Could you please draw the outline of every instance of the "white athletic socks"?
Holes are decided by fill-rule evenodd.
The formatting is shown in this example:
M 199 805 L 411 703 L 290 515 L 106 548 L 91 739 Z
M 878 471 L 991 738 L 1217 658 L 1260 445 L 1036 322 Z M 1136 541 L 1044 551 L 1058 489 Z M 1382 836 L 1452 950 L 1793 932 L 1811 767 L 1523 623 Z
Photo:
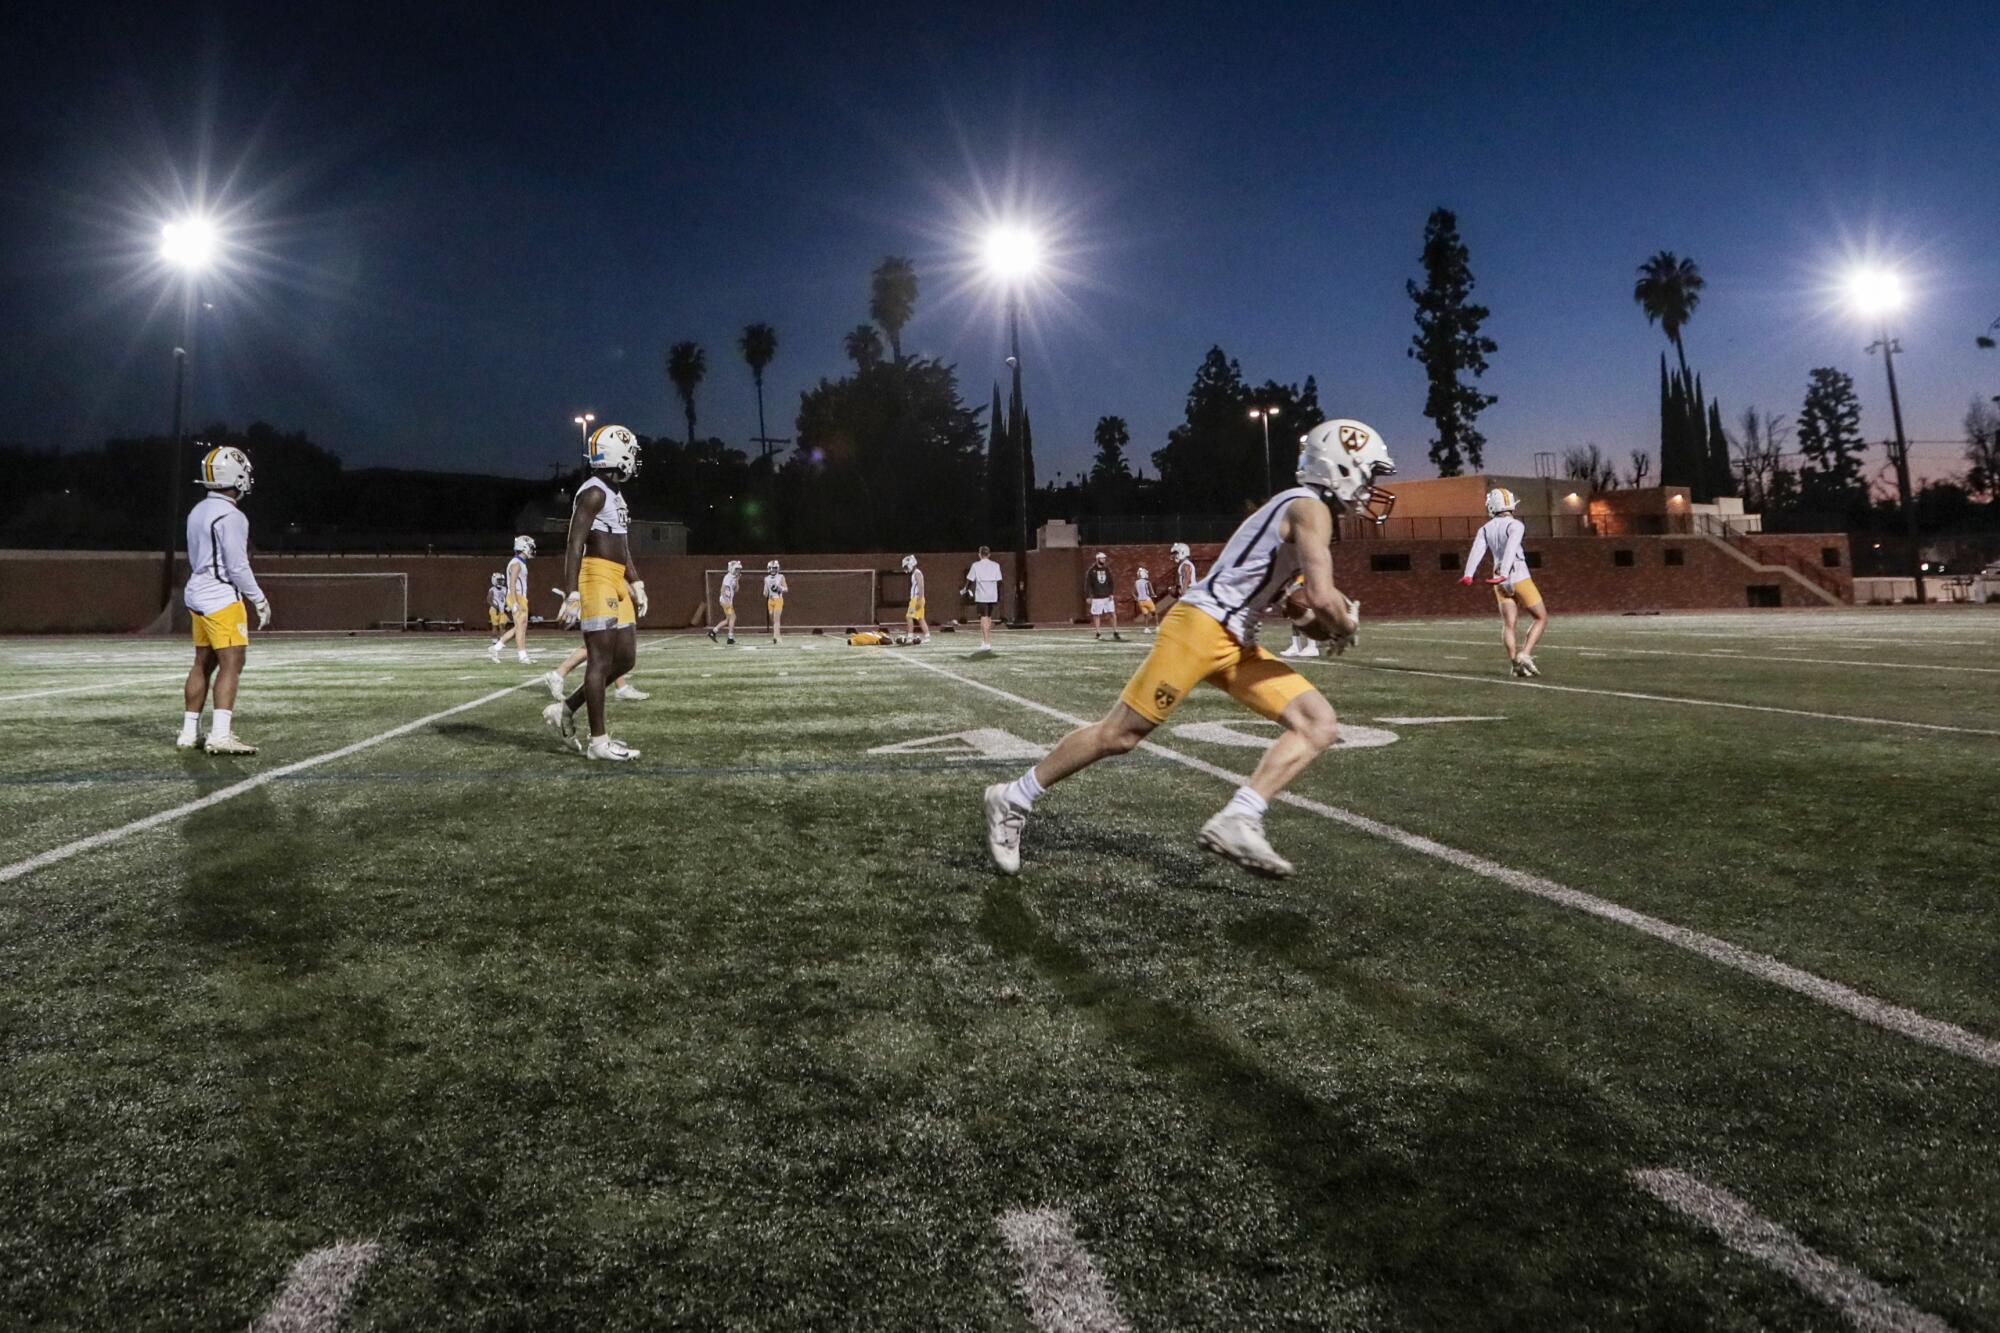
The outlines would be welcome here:
M 191 743 L 197 739 L 199 734 L 200 712 L 184 712 L 183 723 L 180 736 L 181 741 L 185 743 Z
M 226 736 L 233 735 L 233 710 L 228 709 L 216 708 L 213 714 L 213 719 L 211 727 L 211 734 Z
M 1267 801 L 1251 788 L 1246 785 L 1238 787 L 1225 807 L 1223 813 L 1242 815 L 1260 823 L 1268 807 Z
M 1037 779 L 1032 766 L 1024 775 L 1008 785 L 1004 795 L 1006 800 L 1012 805 L 1021 810 L 1032 810 L 1035 802 L 1044 792 L 1044 787 Z

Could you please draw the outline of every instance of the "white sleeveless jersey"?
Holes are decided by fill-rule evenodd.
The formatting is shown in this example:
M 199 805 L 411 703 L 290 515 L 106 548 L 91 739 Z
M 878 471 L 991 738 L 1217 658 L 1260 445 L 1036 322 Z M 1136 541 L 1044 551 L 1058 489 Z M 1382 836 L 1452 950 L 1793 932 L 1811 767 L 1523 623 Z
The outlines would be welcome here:
M 616 535 L 627 535 L 629 516 L 626 500 L 619 492 L 599 477 L 592 476 L 579 486 L 576 497 L 578 503 L 589 490 L 600 489 L 606 494 L 606 501 L 592 522 L 591 530 Z
M 1184 591 L 1192 588 L 1198 580 L 1198 574 L 1194 563 L 1191 559 L 1182 562 L 1178 565 L 1176 575 L 1177 587 Z
M 523 558 L 517 555 L 510 559 L 506 570 L 505 581 L 505 590 L 507 595 L 525 600 L 528 595 L 528 566 Z
M 787 583 L 782 573 L 770 573 L 765 577 L 763 585 L 764 594 L 767 600 L 783 597 L 787 591 Z
M 1184 596 L 1184 603 L 1216 619 L 1238 642 L 1247 645 L 1255 643 L 1258 617 L 1265 607 L 1277 599 L 1299 566 L 1294 545 L 1279 536 L 1282 517 L 1293 501 L 1316 497 L 1309 487 L 1297 486 L 1278 493 L 1244 521 L 1227 542 L 1206 577 L 1195 583 Z
M 732 603 L 735 597 L 739 581 L 739 573 L 732 571 L 725 571 L 720 586 L 719 600 Z
M 1135 578 L 1134 589 L 1134 599 L 1141 601 L 1150 601 L 1155 598 L 1149 578 Z

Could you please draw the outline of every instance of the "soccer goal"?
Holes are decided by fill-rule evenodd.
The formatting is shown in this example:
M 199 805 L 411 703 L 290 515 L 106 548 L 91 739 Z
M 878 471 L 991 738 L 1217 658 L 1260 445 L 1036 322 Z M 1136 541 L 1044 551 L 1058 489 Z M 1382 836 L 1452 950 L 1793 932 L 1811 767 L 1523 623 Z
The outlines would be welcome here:
M 408 575 L 402 572 L 372 572 L 364 573 L 298 573 L 258 574 L 258 581 L 273 607 L 272 630 L 320 631 L 402 629 L 408 620 Z
M 783 617 L 784 629 L 839 629 L 875 625 L 878 617 L 879 571 L 868 569 L 787 569 L 783 571 L 788 584 Z M 747 568 L 740 572 L 735 601 L 738 630 L 768 629 L 770 623 L 763 594 L 764 570 Z M 704 570 L 707 624 L 720 624 L 723 616 L 719 603 L 719 591 L 725 570 Z

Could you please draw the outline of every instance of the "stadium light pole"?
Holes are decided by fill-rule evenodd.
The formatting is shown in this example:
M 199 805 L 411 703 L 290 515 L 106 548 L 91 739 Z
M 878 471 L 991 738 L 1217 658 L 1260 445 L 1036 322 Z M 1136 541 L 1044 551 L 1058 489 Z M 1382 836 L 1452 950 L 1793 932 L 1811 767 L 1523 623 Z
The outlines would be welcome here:
M 586 412 L 573 417 L 573 422 L 578 425 L 582 439 L 587 448 L 591 425 L 596 419 L 594 413 Z
M 1040 265 L 1040 246 L 1034 233 L 1018 226 L 998 225 L 989 230 L 984 241 L 984 263 L 990 278 L 1006 290 L 1011 384 L 1009 438 L 1015 457 L 1017 476 L 1017 505 L 1015 591 L 1017 624 L 1028 624 L 1027 550 L 1028 546 L 1028 496 L 1027 461 L 1023 444 L 1023 397 L 1019 321 L 1022 289 Z
M 1271 418 L 1282 414 L 1278 406 L 1268 406 L 1250 409 L 1249 416 L 1254 419 L 1261 419 L 1263 427 L 1265 490 L 1266 495 L 1275 494 L 1269 431 Z
M 171 605 L 175 556 L 182 534 L 180 504 L 184 484 L 184 407 L 187 367 L 192 340 L 200 274 L 212 263 L 219 243 L 213 223 L 200 215 L 190 215 L 162 224 L 159 257 L 182 276 L 183 317 L 179 341 L 173 350 L 174 368 L 165 533 L 162 555 L 161 598 L 163 608 Z
M 1926 604 L 1926 583 L 1919 545 L 1919 531 L 1909 463 L 1909 447 L 1905 432 L 1893 356 L 1902 349 L 1890 333 L 1889 318 L 1906 303 L 1901 277 L 1889 269 L 1865 268 L 1850 273 L 1847 284 L 1850 301 L 1861 317 L 1876 322 L 1878 337 L 1866 350 L 1871 353 L 1879 349 L 1883 356 L 1890 399 L 1894 432 L 1893 459 L 1897 474 L 1899 502 L 1904 512 L 1909 565 L 1918 606 Z

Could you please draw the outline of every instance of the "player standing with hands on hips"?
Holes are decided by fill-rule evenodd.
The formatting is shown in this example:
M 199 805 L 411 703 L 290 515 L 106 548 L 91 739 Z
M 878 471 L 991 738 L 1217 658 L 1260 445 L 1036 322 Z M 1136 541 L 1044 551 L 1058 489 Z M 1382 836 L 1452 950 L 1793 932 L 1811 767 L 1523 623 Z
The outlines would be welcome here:
M 248 645 L 247 603 L 257 611 L 259 631 L 269 624 L 272 609 L 255 579 L 248 558 L 248 522 L 238 503 L 253 490 L 252 466 L 246 455 L 236 447 L 224 446 L 206 449 L 197 480 L 209 493 L 193 507 L 186 522 L 186 548 L 191 569 L 182 597 L 191 617 L 195 659 L 184 685 L 184 719 L 176 744 L 180 749 L 204 748 L 208 754 L 255 755 L 258 749 L 233 734 L 233 712 Z M 212 694 L 215 709 L 205 744 L 200 742 L 199 727 L 203 707 Z
M 542 715 L 564 740 L 594 760 L 623 761 L 639 757 L 640 751 L 608 736 L 605 719 L 606 684 L 629 673 L 636 661 L 636 619 L 648 614 L 646 589 L 630 556 L 628 504 L 612 483 L 625 484 L 639 469 L 640 448 L 634 434 L 620 425 L 601 426 L 588 437 L 586 452 L 592 475 L 577 489 L 567 541 L 564 585 L 568 590 L 558 618 L 566 625 L 581 625 L 588 660 L 583 684 L 566 700 L 551 704 Z M 574 714 L 587 709 L 589 740 L 587 748 L 578 743 Z
M 1492 574 L 1485 582 L 1492 586 L 1502 621 L 1502 641 L 1514 676 L 1531 677 L 1540 675 L 1532 654 L 1548 624 L 1548 611 L 1530 573 L 1523 550 L 1524 524 L 1513 514 L 1519 503 L 1512 490 L 1497 487 L 1487 494 L 1485 502 L 1490 518 L 1477 532 L 1460 583 L 1471 586 L 1482 557 L 1490 553 Z M 1517 648 L 1517 618 L 1525 610 L 1532 619 L 1525 644 Z

